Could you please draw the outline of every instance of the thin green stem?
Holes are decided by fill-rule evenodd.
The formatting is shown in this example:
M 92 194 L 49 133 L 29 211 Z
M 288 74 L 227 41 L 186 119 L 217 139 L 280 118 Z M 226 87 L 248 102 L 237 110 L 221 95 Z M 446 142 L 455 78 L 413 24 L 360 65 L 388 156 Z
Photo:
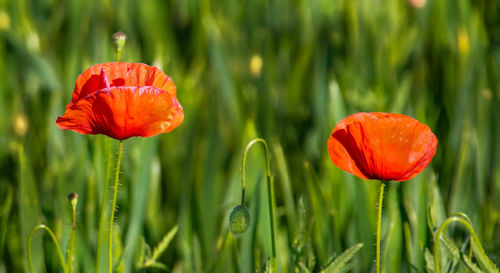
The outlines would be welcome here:
M 67 268 L 69 273 L 73 273 L 73 267 L 72 267 L 74 251 L 74 245 L 76 226 L 76 206 L 72 206 L 72 228 L 69 242 L 67 250 Z
M 113 227 L 114 215 L 118 190 L 118 185 L 120 168 L 121 160 L 123 149 L 123 140 L 120 140 L 119 144 L 119 148 L 116 166 L 115 173 L 115 177 L 113 189 L 113 197 L 112 201 L 110 217 L 109 226 L 108 249 L 108 273 L 112 273 L 113 267 L 112 258 L 113 258 L 112 254 L 113 238 Z
M 381 229 L 382 211 L 383 197 L 385 185 L 385 181 L 380 181 L 379 193 L 378 208 L 377 226 L 376 237 L 376 273 L 380 273 L 380 255 L 381 243 L 380 245 L 381 237 Z
M 64 257 L 62 253 L 61 248 L 57 239 L 55 235 L 50 228 L 42 224 L 37 226 L 32 230 L 32 231 L 29 237 L 28 246 L 28 256 L 30 272 L 32 273 L 34 272 L 32 262 L 32 248 L 31 250 L 32 240 L 34 233 L 38 230 L 43 229 L 47 231 L 51 237 L 53 241 L 56 246 L 57 254 L 59 258 L 60 262 L 62 268 L 64 273 L 68 273 L 65 262 Z
M 103 196 L 101 201 L 100 210 L 100 214 L 98 234 L 98 240 L 97 244 L 96 257 L 94 273 L 99 273 L 99 268 L 101 252 L 101 247 L 103 243 L 104 237 L 104 232 L 106 225 L 106 205 L 109 186 L 109 182 L 111 174 L 112 160 L 112 155 L 111 142 L 106 139 L 105 142 L 105 150 L 108 155 L 107 162 L 106 172 L 105 177 L 105 184 Z
M 122 49 L 121 51 L 121 49 L 117 49 L 116 52 L 116 62 L 120 62 L 121 54 Z
M 271 174 L 270 165 L 270 155 L 268 146 L 266 140 L 259 138 L 257 138 L 249 142 L 244 152 L 242 166 L 242 190 L 241 205 L 244 205 L 245 201 L 245 194 L 246 184 L 245 179 L 246 179 L 245 175 L 246 159 L 248 152 L 253 145 L 257 143 L 262 143 L 265 149 L 266 157 L 266 171 L 268 191 L 268 204 L 270 219 L 270 223 L 272 250 L 272 262 L 271 260 L 272 268 L 272 272 L 277 272 L 277 253 L 276 248 L 275 225 L 275 199 L 273 178 Z
M 463 224 L 472 236 L 470 248 L 474 247 L 478 249 L 477 257 L 481 262 L 485 264 L 489 264 L 490 262 L 487 257 L 488 257 L 483 248 L 478 237 L 477 236 L 467 216 L 465 220 L 461 215 L 459 216 L 452 216 L 445 220 L 438 230 L 435 237 L 434 252 L 435 273 L 439 273 L 440 268 L 439 267 L 439 247 L 441 235 L 444 231 L 445 232 L 449 224 L 456 222 Z M 471 243 L 474 242 L 474 245 Z

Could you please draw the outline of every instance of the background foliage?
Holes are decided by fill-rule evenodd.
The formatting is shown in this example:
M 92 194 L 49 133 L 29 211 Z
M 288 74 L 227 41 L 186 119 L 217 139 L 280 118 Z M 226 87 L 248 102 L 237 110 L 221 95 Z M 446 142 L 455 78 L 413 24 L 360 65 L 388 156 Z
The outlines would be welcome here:
M 469 214 L 490 258 L 500 264 L 500 5 L 499 1 L 429 1 L 419 8 L 417 0 L 360 1 L 292 0 L 215 1 L 21 0 L 0 0 L 0 272 L 27 272 L 27 238 L 33 226 L 43 223 L 53 228 L 64 250 L 70 235 L 71 210 L 65 195 L 71 192 L 79 192 L 75 272 L 94 272 L 99 206 L 103 191 L 109 139 L 101 136 L 85 136 L 56 128 L 55 121 L 70 99 L 76 77 L 92 64 L 115 60 L 111 35 L 120 29 L 129 36 L 121 60 L 157 65 L 175 81 L 186 118 L 181 126 L 169 134 L 147 139 L 126 140 L 116 223 L 121 257 L 117 272 L 135 272 L 144 241 L 153 247 L 177 224 L 178 232 L 159 260 L 175 272 L 252 272 L 264 265 L 270 253 L 264 156 L 260 148 L 251 151 L 248 161 L 248 204 L 252 217 L 251 229 L 237 238 L 228 233 L 227 217 L 232 207 L 239 203 L 241 158 L 244 147 L 253 138 L 262 137 L 269 141 L 278 202 L 278 260 L 283 273 L 306 267 L 318 271 L 331 257 L 358 243 L 365 244 L 352 262 L 352 272 L 369 272 L 374 262 L 376 181 L 362 181 L 336 168 L 329 159 L 325 144 L 334 125 L 346 116 L 362 110 L 406 113 L 429 125 L 439 139 L 438 151 L 429 168 L 410 182 L 389 184 L 384 206 L 382 263 L 387 272 L 425 272 L 424 250 L 433 248 L 432 231 L 447 215 L 460 211 Z M 52 241 L 39 234 L 34 241 L 34 265 L 40 272 L 60 272 Z M 450 228 L 450 237 L 460 246 L 467 243 L 468 234 L 461 228 Z

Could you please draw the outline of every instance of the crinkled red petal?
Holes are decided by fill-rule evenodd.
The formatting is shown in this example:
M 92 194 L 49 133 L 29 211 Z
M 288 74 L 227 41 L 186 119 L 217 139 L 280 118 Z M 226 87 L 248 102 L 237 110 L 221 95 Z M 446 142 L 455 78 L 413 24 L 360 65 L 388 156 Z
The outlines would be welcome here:
M 119 86 L 115 86 L 97 91 L 81 98 L 67 107 L 64 115 L 57 119 L 56 124 L 62 129 L 69 129 L 84 134 L 103 134 L 116 139 L 123 140 L 134 136 L 147 137 L 153 136 L 162 133 L 166 133 L 177 127 L 182 121 L 184 116 L 182 108 L 180 104 L 174 95 L 161 89 L 149 86 L 141 87 Z
M 172 95 L 176 96 L 176 88 L 172 80 L 159 69 L 142 63 L 116 63 L 113 62 L 109 63 L 97 64 L 87 69 L 77 78 L 75 87 L 73 94 L 71 103 L 76 103 L 79 99 L 84 98 L 90 94 L 108 87 L 121 86 L 130 86 L 134 87 L 151 86 L 163 90 Z
M 404 181 L 412 178 L 428 166 L 436 151 L 438 140 L 428 127 L 407 115 L 382 113 L 357 113 L 342 120 L 334 129 L 328 141 L 328 147 L 330 158 L 336 166 L 361 178 L 370 179 Z

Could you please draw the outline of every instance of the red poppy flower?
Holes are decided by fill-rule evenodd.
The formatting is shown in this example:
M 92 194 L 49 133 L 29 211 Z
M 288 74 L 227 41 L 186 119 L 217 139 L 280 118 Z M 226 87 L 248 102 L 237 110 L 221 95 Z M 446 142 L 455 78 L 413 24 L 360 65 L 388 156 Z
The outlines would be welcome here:
M 64 115 L 57 118 L 56 125 L 62 129 L 69 129 L 82 134 L 103 134 L 116 139 L 121 140 L 136 136 L 147 137 L 169 132 L 177 127 L 183 120 L 184 116 L 182 107 L 176 97 L 176 87 L 171 79 L 157 68 L 139 63 L 106 63 L 95 65 L 89 68 L 77 78 L 71 101 L 66 107 Z
M 436 151 L 438 140 L 427 126 L 408 116 L 399 114 L 379 113 L 357 113 L 342 120 L 334 129 L 328 141 L 329 156 L 336 166 L 361 178 L 366 179 L 405 181 L 411 179 L 428 166 Z

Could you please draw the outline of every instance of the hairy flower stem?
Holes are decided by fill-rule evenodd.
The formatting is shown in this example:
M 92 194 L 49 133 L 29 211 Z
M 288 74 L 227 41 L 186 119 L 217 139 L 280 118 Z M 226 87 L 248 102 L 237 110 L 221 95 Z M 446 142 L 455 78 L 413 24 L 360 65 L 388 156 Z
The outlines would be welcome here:
M 121 52 L 125 44 L 127 37 L 128 36 L 124 33 L 120 31 L 117 32 L 113 34 L 114 43 L 116 51 L 116 62 L 120 62 Z
M 116 54 L 116 62 L 119 62 L 121 58 L 121 49 L 117 49 Z
M 67 250 L 67 269 L 68 273 L 73 273 L 73 262 L 74 248 L 74 244 L 76 228 L 76 202 L 75 204 L 72 208 L 72 226 L 70 238 Z
M 272 272 L 277 272 L 277 253 L 276 249 L 275 228 L 275 208 L 275 199 L 273 177 L 271 176 L 270 163 L 270 157 L 269 150 L 266 140 L 259 138 L 257 138 L 249 142 L 244 152 L 242 164 L 242 190 L 241 205 L 244 205 L 245 201 L 245 188 L 246 190 L 245 175 L 246 159 L 249 149 L 256 143 L 262 143 L 265 149 L 266 157 L 266 170 L 268 193 L 268 204 L 270 219 L 270 225 L 272 249 L 272 258 L 271 262 Z
M 113 193 L 111 209 L 109 225 L 108 249 L 108 273 L 112 273 L 113 265 L 112 259 L 113 257 L 112 253 L 113 241 L 113 227 L 114 215 L 116 204 L 117 194 L 118 190 L 118 186 L 120 167 L 123 149 L 123 140 L 120 140 L 119 144 L 119 148 L 116 166 L 115 173 L 115 177 L 113 189 Z
M 377 226 L 376 237 L 376 273 L 380 273 L 380 252 L 381 246 L 381 225 L 383 196 L 384 192 L 385 185 L 386 181 L 380 181 L 379 193 L 378 208 Z

